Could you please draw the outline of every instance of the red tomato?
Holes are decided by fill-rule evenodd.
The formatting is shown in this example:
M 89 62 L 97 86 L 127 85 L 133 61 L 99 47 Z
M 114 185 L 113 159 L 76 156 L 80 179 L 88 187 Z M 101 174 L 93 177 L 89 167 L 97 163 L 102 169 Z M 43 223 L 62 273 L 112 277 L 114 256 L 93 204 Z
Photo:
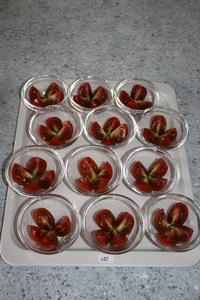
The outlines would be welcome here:
M 61 139 L 65 141 L 66 141 L 72 138 L 74 129 L 73 130 L 73 126 L 71 122 L 70 121 L 66 121 L 68 122 L 65 122 L 63 126 L 58 133 L 57 137 L 58 136 Z
M 93 232 L 93 234 L 98 244 L 102 246 L 106 246 L 110 241 L 112 237 L 112 234 L 111 233 L 104 230 L 97 230 Z
M 97 193 L 101 193 L 105 191 L 107 187 L 110 180 L 110 178 L 106 178 L 103 177 L 99 178 L 98 178 L 97 182 L 94 183 L 96 184 L 89 184 L 90 190 L 91 191 L 93 191 Z
M 150 129 L 148 128 L 144 128 L 143 131 L 143 135 L 145 139 L 149 142 L 153 144 L 158 144 L 159 140 L 158 136 L 156 136 L 154 132 Z
M 101 140 L 105 138 L 105 133 L 103 129 L 101 127 L 98 122 L 94 122 L 93 124 L 92 122 L 91 129 L 91 133 L 97 140 Z
M 55 229 L 55 221 L 53 216 L 47 209 L 43 208 L 38 208 L 34 210 L 32 214 L 33 219 L 38 226 L 42 229 L 49 230 Z
M 140 104 L 134 99 L 131 98 L 131 101 L 128 102 L 127 107 L 131 108 L 132 109 L 140 110 L 141 108 Z
M 108 91 L 106 90 L 107 89 L 101 86 L 100 86 L 98 87 L 97 87 L 93 94 L 92 101 L 93 102 L 98 105 L 100 105 L 105 102 L 108 98 Z
M 117 216 L 116 221 L 116 225 L 115 230 L 121 234 L 126 235 L 126 234 L 130 234 L 134 226 L 134 219 L 132 215 L 128 212 L 122 212 Z
M 57 133 L 59 132 L 59 131 L 63 126 L 63 124 L 61 120 L 59 119 L 61 118 L 55 117 L 49 117 L 45 122 L 48 128 L 53 131 Z
M 148 182 L 142 181 L 136 181 L 135 184 L 136 187 L 143 192 L 149 193 L 147 192 L 152 192 L 152 190 L 151 186 Z
M 43 125 L 40 125 L 39 128 L 39 134 L 42 140 L 46 141 L 44 142 L 48 142 L 54 137 L 54 133 L 49 129 L 47 129 L 49 128 Z
M 27 162 L 26 167 L 33 176 L 34 177 L 39 177 L 43 175 L 44 175 L 45 172 L 47 167 L 47 163 L 46 160 L 43 159 L 39 157 L 33 157 Z
M 30 183 L 32 179 L 32 175 L 27 169 L 23 167 L 19 164 L 18 163 L 14 163 L 13 167 L 12 168 L 12 177 L 15 182 L 20 185 L 25 186 Z
M 40 92 L 35 86 L 31 86 L 31 88 L 29 90 L 29 99 L 32 104 L 33 100 L 42 98 L 42 96 Z
M 193 229 L 190 228 L 186 226 L 182 226 L 178 227 L 175 227 L 177 235 L 178 242 L 176 243 L 182 243 L 180 244 L 188 242 L 191 238 L 193 233 Z
M 120 143 L 127 137 L 128 133 L 128 125 L 126 124 L 121 124 L 120 126 L 113 131 L 112 131 L 110 135 L 111 137 L 111 141 L 112 139 L 113 144 Z
M 156 237 L 157 237 L 158 241 L 162 244 L 166 246 L 173 247 L 173 249 L 176 245 L 177 241 L 177 236 L 176 229 L 174 228 L 170 228 L 166 230 L 165 229 L 164 233 L 158 233 Z
M 88 157 L 84 157 L 86 158 L 81 159 L 79 163 L 79 171 L 81 175 L 81 176 L 86 177 L 86 176 L 91 177 L 96 177 L 97 173 L 98 175 L 99 169 L 95 162 L 92 158 Z
M 55 232 L 57 236 L 64 236 L 68 235 L 71 231 L 72 228 L 70 218 L 68 216 L 64 216 L 58 220 L 55 225 Z
M 114 250 L 122 250 L 125 246 L 128 240 L 129 239 L 125 236 L 127 235 L 116 234 L 118 235 L 114 235 L 111 242 L 112 248 Z
M 167 230 L 170 225 L 167 220 L 167 217 L 164 211 L 164 209 L 158 209 L 153 215 L 152 219 L 152 223 L 155 228 L 159 233 L 163 233 Z
M 36 181 L 32 181 L 32 182 L 24 187 L 24 190 L 29 193 L 36 193 L 40 191 L 41 191 L 42 188 L 41 187 Z
M 53 146 L 57 146 L 65 144 L 65 141 L 60 138 L 61 137 L 56 136 L 52 138 L 51 139 L 48 143 L 49 145 Z
M 175 203 L 169 210 L 167 216 L 168 222 L 172 224 L 173 225 L 178 226 L 183 225 L 188 217 L 188 210 L 187 206 L 183 203 L 181 202 L 177 202 L 179 203 Z
M 168 166 L 166 162 L 163 158 L 161 158 L 156 160 L 151 164 L 151 165 L 148 171 L 149 175 L 149 177 L 160 178 L 164 176 L 167 172 L 168 170 Z
M 136 180 L 140 181 L 148 178 L 148 173 L 146 169 L 140 161 L 135 161 L 131 167 L 131 173 Z
M 113 229 L 115 225 L 115 218 L 111 211 L 107 209 L 103 209 L 99 211 L 93 217 L 95 222 L 98 226 L 104 230 L 109 231 L 113 230 Z
M 49 186 L 52 186 L 55 182 L 56 177 L 55 172 L 54 170 L 48 170 L 50 171 L 46 171 L 43 176 L 39 179 L 39 184 L 42 189 L 47 189 L 51 187 Z
M 37 245 L 39 246 L 41 250 L 46 251 L 51 251 L 56 250 L 56 249 L 58 245 L 58 239 L 54 233 L 50 231 L 48 232 L 37 241 Z
M 110 133 L 112 132 L 120 126 L 120 122 L 118 118 L 116 117 L 109 117 L 111 118 L 107 119 L 103 127 L 103 129 L 106 133 Z
M 125 105 L 129 104 L 128 103 L 131 99 L 128 93 L 124 90 L 122 90 L 119 95 L 119 98 L 121 102 Z
M 169 147 L 172 143 L 172 142 L 176 140 L 177 135 L 177 131 L 176 128 L 171 128 L 162 135 L 159 141 L 159 146 L 164 147 Z
M 41 237 L 45 235 L 46 231 L 36 226 L 30 225 L 27 226 L 27 231 L 29 236 L 32 240 L 36 242 L 40 240 Z
M 162 135 L 165 131 L 167 125 L 166 118 L 162 115 L 155 115 L 157 116 L 153 116 L 150 123 L 150 127 L 151 129 L 155 134 Z
M 45 97 L 49 97 L 56 93 L 56 92 L 60 91 L 60 87 L 56 82 L 52 82 L 48 87 L 45 92 Z
M 91 192 L 91 188 L 88 184 L 88 178 L 86 177 L 78 179 L 75 181 L 75 185 L 79 188 L 78 189 L 84 192 Z
M 139 105 L 139 109 L 142 110 L 152 107 L 153 103 L 147 100 L 138 100 L 137 103 Z
M 145 87 L 138 84 L 137 84 L 135 85 L 134 85 L 131 91 L 131 98 L 135 99 L 136 100 L 144 100 L 147 94 L 147 89 Z
M 152 190 L 155 191 L 161 191 L 166 185 L 168 180 L 164 178 L 155 178 L 151 177 L 150 179 L 149 177 L 149 184 Z
M 100 168 L 98 175 L 100 177 L 105 177 L 110 179 L 111 177 L 112 179 L 113 171 L 113 170 L 111 165 L 107 160 Z
M 90 84 L 91 83 L 86 82 L 82 84 L 79 87 L 77 92 L 78 96 L 85 98 L 88 98 L 86 99 L 91 100 L 92 96 L 92 90 Z

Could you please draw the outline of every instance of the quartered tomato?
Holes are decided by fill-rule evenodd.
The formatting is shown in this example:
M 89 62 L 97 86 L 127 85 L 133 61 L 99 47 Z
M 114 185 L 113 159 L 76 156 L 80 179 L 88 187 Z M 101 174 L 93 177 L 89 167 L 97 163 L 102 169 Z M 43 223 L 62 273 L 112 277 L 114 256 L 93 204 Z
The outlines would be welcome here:
M 68 121 L 64 123 L 62 128 L 59 131 L 57 136 L 61 139 L 61 140 L 66 141 L 70 139 L 71 139 L 74 129 L 73 131 L 73 126 L 71 122 L 69 121 Z
M 144 100 L 147 94 L 147 90 L 144 86 L 137 84 L 135 85 L 134 85 L 131 91 L 131 94 L 130 95 L 132 99 L 137 100 Z
M 112 132 L 120 126 L 120 122 L 118 118 L 116 117 L 110 117 L 105 123 L 103 127 L 103 129 L 106 133 L 110 133 Z
M 161 191 L 166 185 L 168 180 L 165 178 L 155 178 L 151 177 L 150 179 L 149 177 L 149 184 L 153 192 L 154 191 Z
M 31 181 L 33 176 L 32 175 L 27 169 L 23 167 L 20 164 L 16 163 L 15 162 L 12 168 L 12 177 L 15 182 L 20 185 L 25 186 L 29 184 L 30 184 Z
M 131 173 L 136 180 L 140 181 L 141 180 L 145 180 L 143 179 L 148 178 L 148 172 L 141 162 L 139 161 L 135 161 L 131 167 Z
M 93 234 L 98 244 L 102 246 L 106 246 L 110 241 L 112 237 L 112 233 L 111 235 L 110 231 L 101 230 L 97 230 L 93 232 Z
M 101 228 L 104 230 L 109 231 L 113 230 L 113 229 L 115 225 L 115 218 L 111 211 L 107 209 L 103 209 L 103 210 L 98 211 L 94 216 L 95 223 Z
M 150 127 L 151 129 L 155 134 L 162 135 L 165 131 L 167 125 L 166 118 L 162 115 L 155 115 L 157 116 L 153 116 L 150 123 Z
M 36 226 L 30 225 L 27 226 L 27 231 L 31 239 L 36 242 L 40 240 L 42 236 L 43 237 L 46 233 L 46 231 Z
M 26 167 L 33 176 L 34 177 L 39 177 L 43 175 L 44 175 L 45 172 L 47 168 L 47 164 L 46 160 L 43 159 L 39 157 L 33 157 L 27 162 Z
M 172 143 L 173 142 L 176 140 L 177 134 L 177 130 L 176 128 L 172 128 L 168 130 L 161 136 L 161 137 L 159 141 L 159 145 L 163 147 L 169 147 Z
M 58 220 L 55 225 L 55 232 L 57 236 L 65 236 L 71 232 L 71 226 L 72 228 L 70 218 L 68 216 L 64 216 Z
M 162 158 L 155 160 L 151 165 L 148 171 L 149 177 L 160 178 L 166 175 L 166 174 L 168 170 L 168 166 L 166 162 L 163 158 Z
M 169 210 L 167 216 L 168 222 L 176 226 L 183 225 L 186 220 L 188 217 L 188 210 L 187 206 L 183 203 L 181 202 L 177 202 L 179 203 L 175 203 Z
M 59 131 L 63 126 L 63 124 L 61 120 L 59 119 L 61 118 L 55 117 L 48 117 L 50 118 L 46 119 L 45 124 L 46 122 L 46 126 L 49 127 L 47 128 L 57 133 L 59 132 Z
M 122 90 L 119 95 L 119 98 L 121 102 L 125 105 L 126 105 L 130 102 L 128 101 L 131 101 L 131 97 L 129 95 L 126 91 Z
M 159 140 L 159 138 L 152 130 L 148 128 L 144 128 L 143 131 L 143 135 L 145 139 L 149 142 L 153 144 L 158 144 Z
M 46 142 L 52 141 L 50 140 L 55 136 L 54 132 L 50 130 L 47 126 L 41 125 L 39 127 L 39 135 L 43 141 L 44 140 Z
M 78 168 L 81 175 L 81 176 L 86 177 L 86 176 L 91 177 L 93 177 L 97 175 L 99 171 L 99 169 L 97 165 L 93 159 L 89 157 L 86 157 L 80 160 Z
M 54 170 L 48 170 L 50 171 L 46 171 L 43 176 L 39 179 L 39 184 L 42 189 L 47 189 L 54 184 L 56 179 L 56 175 Z
M 55 220 L 52 214 L 45 208 L 38 208 L 34 210 L 32 214 L 33 219 L 38 226 L 42 229 L 51 230 L 55 228 Z
M 56 250 L 56 249 L 58 245 L 58 239 L 56 235 L 51 231 L 48 232 L 38 240 L 37 239 L 37 244 L 40 248 L 41 250 L 46 251 L 51 251 Z
M 173 247 L 173 249 L 176 245 L 178 240 L 177 235 L 176 229 L 174 228 L 170 228 L 166 230 L 165 229 L 164 233 L 158 233 L 156 237 L 157 237 L 158 241 L 162 244 L 166 246 Z
M 176 243 L 180 243 L 180 244 L 188 242 L 191 238 L 193 233 L 193 229 L 190 228 L 186 226 L 177 227 L 176 225 L 175 230 L 176 228 L 177 238 L 178 242 Z
M 108 98 L 108 93 L 107 89 L 102 86 L 100 86 L 97 88 L 96 89 L 93 94 L 92 101 L 94 103 L 98 105 L 100 105 L 105 102 Z
M 128 212 L 122 212 L 117 216 L 116 221 L 116 225 L 115 230 L 119 233 L 124 235 L 130 234 L 134 226 L 134 219 L 132 215 Z
M 102 177 L 106 177 L 110 179 L 111 177 L 112 179 L 113 171 L 111 164 L 107 161 L 106 162 L 102 164 L 102 165 L 99 169 L 99 171 L 98 176 Z
M 164 209 L 158 209 L 154 214 L 152 220 L 153 225 L 158 232 L 161 233 L 165 232 L 167 230 L 170 225 L 167 220 L 167 217 L 164 211 Z
M 143 192 L 150 193 L 148 192 L 152 192 L 152 188 L 150 184 L 148 183 L 150 182 L 140 181 L 136 181 L 135 184 L 136 187 Z
M 111 245 L 113 250 L 120 250 L 124 248 L 128 240 L 127 236 L 126 235 L 118 234 L 117 235 L 113 235 L 113 237 L 111 241 Z
M 36 193 L 41 191 L 42 189 L 42 188 L 39 184 L 38 182 L 34 181 L 32 181 L 32 182 L 24 187 L 24 191 L 30 193 Z
M 29 98 L 31 102 L 36 99 L 38 99 L 42 98 L 42 96 L 40 92 L 35 86 L 31 86 L 31 88 L 29 90 Z
M 94 122 L 93 124 L 92 122 L 91 128 L 91 132 L 94 137 L 98 140 L 104 140 L 106 136 L 106 134 L 102 127 L 100 126 L 98 122 Z
M 78 89 L 77 94 L 78 92 L 78 96 L 89 99 L 89 101 L 92 97 L 92 90 L 90 84 L 88 82 L 84 82 L 86 83 L 81 84 Z

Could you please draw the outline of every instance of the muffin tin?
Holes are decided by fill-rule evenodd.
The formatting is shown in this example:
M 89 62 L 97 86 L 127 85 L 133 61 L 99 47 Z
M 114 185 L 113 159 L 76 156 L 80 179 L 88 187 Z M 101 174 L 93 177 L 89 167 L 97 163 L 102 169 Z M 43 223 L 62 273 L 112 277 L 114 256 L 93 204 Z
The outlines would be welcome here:
M 143 239 L 137 247 L 129 252 L 115 256 L 111 254 L 108 254 L 93 250 L 79 237 L 70 248 L 62 252 L 52 255 L 41 254 L 23 248 L 16 236 L 14 230 L 14 221 L 17 210 L 25 200 L 25 198 L 15 193 L 9 188 L 7 193 L 3 227 L 1 241 L 1 254 L 3 259 L 10 265 L 43 266 L 72 266 L 76 265 L 81 266 L 87 265 L 94 266 L 100 265 L 109 266 L 183 266 L 195 264 L 200 259 L 200 246 L 188 252 L 178 253 L 164 251 L 158 248 L 145 237 Z M 178 149 L 170 150 L 170 154 L 172 154 L 180 164 L 180 169 L 181 177 L 178 185 L 171 192 L 183 194 L 193 199 L 192 189 L 187 161 L 184 147 L 183 146 Z M 21 101 L 15 140 L 14 150 L 26 145 L 31 145 L 32 143 L 27 134 L 25 128 L 27 120 L 31 113 Z M 89 197 L 88 195 L 79 194 L 73 191 L 63 182 L 53 191 L 57 194 L 68 198 L 79 211 Z M 175 93 L 173 89 L 168 85 L 163 83 L 155 83 L 160 93 L 160 100 L 158 105 L 178 110 Z M 126 187 L 123 182 L 112 193 L 124 195 L 135 201 L 141 209 L 148 197 L 136 194 Z M 57 151 L 62 158 L 66 157 L 69 152 L 76 147 L 85 146 L 90 145 L 83 135 L 78 139 L 74 143 L 63 149 Z M 128 151 L 136 147 L 143 146 L 136 138 L 128 144 L 113 150 L 120 158 Z M 116 86 L 116 82 L 112 82 L 112 87 Z

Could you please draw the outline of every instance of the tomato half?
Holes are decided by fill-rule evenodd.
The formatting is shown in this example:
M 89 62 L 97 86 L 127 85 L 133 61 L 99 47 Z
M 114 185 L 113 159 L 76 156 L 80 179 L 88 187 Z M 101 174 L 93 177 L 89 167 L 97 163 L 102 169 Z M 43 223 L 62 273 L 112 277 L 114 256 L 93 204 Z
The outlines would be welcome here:
M 46 160 L 43 159 L 39 157 L 33 157 L 27 162 L 26 167 L 33 176 L 34 177 L 38 177 L 42 176 L 45 172 L 47 167 L 47 163 Z
M 188 217 L 188 210 L 187 206 L 183 203 L 181 202 L 177 202 L 179 203 L 175 203 L 169 210 L 167 214 L 167 218 L 169 223 L 176 226 L 183 225 L 186 220 Z
M 167 217 L 164 211 L 164 209 L 158 209 L 153 215 L 152 219 L 152 223 L 155 228 L 159 233 L 163 233 L 167 230 L 170 225 L 167 220 Z
M 109 231 L 110 231 L 114 228 L 115 224 L 115 218 L 111 211 L 107 209 L 103 209 L 99 211 L 93 217 L 95 222 L 98 226 L 104 230 Z
M 116 225 L 115 230 L 121 234 L 130 234 L 134 226 L 134 217 L 128 212 L 122 212 L 117 216 L 116 221 Z
M 166 162 L 163 158 L 161 158 L 156 160 L 151 164 L 151 166 L 149 168 L 148 172 L 150 177 L 159 178 L 163 177 L 167 172 L 168 170 L 168 166 Z
M 49 230 L 51 230 L 55 228 L 55 220 L 52 214 L 45 208 L 38 208 L 34 210 L 32 214 L 33 219 L 38 226 L 42 229 Z
M 150 127 L 151 129 L 155 134 L 162 135 L 165 131 L 167 125 L 166 118 L 162 115 L 155 115 L 157 116 L 153 116 L 150 122 Z
M 80 171 L 81 176 L 86 177 L 86 176 L 90 177 L 95 176 L 98 174 L 99 170 L 98 166 L 97 165 L 93 159 L 89 157 L 86 157 L 80 160 L 78 168 L 79 168 L 79 173 Z
M 72 227 L 70 219 L 68 216 L 64 216 L 58 220 L 55 225 L 55 232 L 57 236 L 64 236 L 68 235 L 71 231 Z

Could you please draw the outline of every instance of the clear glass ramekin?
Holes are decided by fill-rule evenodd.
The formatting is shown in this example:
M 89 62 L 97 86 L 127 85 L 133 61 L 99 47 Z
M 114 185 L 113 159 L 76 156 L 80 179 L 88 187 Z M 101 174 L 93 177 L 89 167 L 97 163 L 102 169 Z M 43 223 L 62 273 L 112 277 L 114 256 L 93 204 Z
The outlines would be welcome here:
M 190 198 L 180 194 L 171 193 L 163 195 L 157 197 L 153 197 L 147 200 L 144 205 L 142 209 L 143 214 L 145 222 L 146 234 L 149 240 L 157 246 L 162 249 L 168 251 L 182 252 L 191 250 L 196 247 L 200 244 L 200 209 L 199 205 L 195 201 Z M 155 218 L 155 213 L 160 209 L 164 209 L 166 215 L 168 215 L 170 208 L 176 203 L 182 203 L 186 205 L 188 209 L 188 216 L 185 221 L 182 225 L 190 228 L 194 231 L 191 237 L 187 242 L 183 243 L 178 243 L 173 246 L 162 243 L 158 238 L 158 232 L 156 228 L 155 228 L 153 224 L 156 221 L 152 218 Z M 176 227 L 181 227 L 181 225 L 177 225 Z
M 160 98 L 159 92 L 155 85 L 151 82 L 143 79 L 133 78 L 129 78 L 119 82 L 114 89 L 114 98 L 117 105 L 118 106 L 124 110 L 128 110 L 131 114 L 136 115 L 140 115 L 147 109 L 137 109 L 131 108 L 124 104 L 120 99 L 120 93 L 121 91 L 125 91 L 130 96 L 132 88 L 136 85 L 140 85 L 147 89 L 147 94 L 144 100 L 148 100 L 151 104 L 153 108 L 155 106 L 158 104 L 159 96 Z
M 63 251 L 71 246 L 75 242 L 79 235 L 80 231 L 80 218 L 79 214 L 73 205 L 67 199 L 62 196 L 54 194 L 50 194 L 40 197 L 30 198 L 23 202 L 19 208 L 16 214 L 15 219 L 15 231 L 17 236 L 25 248 L 38 252 L 42 254 L 54 254 Z M 69 233 L 63 236 L 57 236 L 58 242 L 55 248 L 49 250 L 45 249 L 38 243 L 32 239 L 29 233 L 29 226 L 33 226 L 40 227 L 34 222 L 33 215 L 33 211 L 39 208 L 44 208 L 50 212 L 53 216 L 56 222 L 64 216 L 67 216 L 69 219 L 71 224 Z M 52 241 L 48 240 L 45 245 L 51 246 Z
M 47 146 L 51 148 L 58 149 L 63 148 L 68 146 L 74 142 L 81 136 L 83 129 L 83 123 L 79 113 L 71 109 L 64 106 L 55 106 L 47 107 L 44 111 L 34 112 L 30 117 L 28 120 L 28 131 L 29 135 L 34 142 L 35 143 L 39 145 Z M 41 125 L 48 127 L 45 122 L 48 118 L 52 118 L 50 117 L 56 117 L 60 119 L 62 121 L 63 125 L 68 121 L 72 124 L 73 128 L 73 135 L 62 144 L 60 145 L 51 145 L 50 142 L 44 140 L 40 135 L 40 130 L 39 130 Z
M 111 105 L 106 105 L 104 106 L 98 107 L 96 108 L 90 112 L 88 114 L 85 121 L 85 125 L 84 129 L 85 135 L 89 142 L 96 145 L 103 145 L 108 147 L 117 148 L 123 146 L 127 144 L 133 140 L 137 131 L 136 127 L 136 123 L 134 117 L 130 114 L 128 112 L 124 112 L 119 108 L 115 106 Z M 119 142 L 114 142 L 114 143 L 110 145 L 106 144 L 101 140 L 95 138 L 92 132 L 92 125 L 97 122 L 101 126 L 102 130 L 105 123 L 108 119 L 113 117 L 117 117 L 120 122 L 120 124 L 122 132 L 126 132 L 126 127 L 128 132 L 127 135 Z M 122 135 L 126 135 L 126 134 L 122 133 Z M 123 125 L 125 125 L 124 127 L 123 129 Z M 119 129 L 115 129 L 115 131 L 117 130 Z
M 140 209 L 138 205 L 131 199 L 122 195 L 116 194 L 108 194 L 95 198 L 89 199 L 84 205 L 81 210 L 82 222 L 82 226 L 81 235 L 84 241 L 92 248 L 106 253 L 113 254 L 121 254 L 130 251 L 138 245 L 143 238 L 144 234 L 144 226 L 143 217 Z M 123 246 L 112 246 L 113 242 L 109 243 L 104 246 L 100 244 L 96 239 L 94 234 L 98 230 L 102 230 L 95 221 L 95 215 L 103 210 L 109 210 L 113 214 L 115 218 L 121 213 L 130 213 L 134 220 L 134 224 L 132 228 L 129 232 L 125 234 L 127 241 Z
M 101 146 L 92 146 L 85 145 L 71 150 L 67 155 L 65 163 L 65 178 L 64 182 L 73 190 L 79 193 L 82 193 L 88 195 L 98 195 L 108 193 L 115 189 L 119 184 L 122 179 L 122 165 L 121 161 L 115 153 L 111 150 Z M 90 191 L 80 188 L 77 183 L 82 177 L 79 171 L 80 161 L 89 157 L 93 159 L 97 165 L 99 169 L 107 162 L 111 165 L 112 169 L 112 176 L 107 184 L 104 189 L 103 185 L 101 191 L 96 191 L 92 189 Z
M 91 108 L 88 108 L 81 105 L 74 101 L 74 96 L 76 96 L 79 88 L 83 83 L 89 83 L 91 87 L 93 94 L 98 87 L 102 87 L 106 89 L 108 94 L 108 96 L 106 100 L 97 106 L 109 104 L 113 98 L 113 90 L 109 82 L 103 79 L 96 78 L 91 76 L 87 76 L 89 77 L 80 78 L 72 82 L 69 86 L 68 92 L 69 100 L 71 106 L 80 112 L 85 113 L 83 112 L 87 113 L 93 109 L 95 107 Z
M 62 92 L 63 92 L 64 96 L 63 100 L 60 101 L 59 104 L 64 104 L 66 101 L 68 97 L 68 89 L 64 79 L 61 77 L 56 75 L 46 74 L 44 75 L 38 75 L 26 81 L 21 90 L 21 97 L 24 103 L 30 110 L 37 111 L 42 111 L 46 108 L 45 107 L 37 106 L 31 103 L 29 97 L 29 91 L 32 86 L 34 86 L 40 91 L 42 95 L 44 95 L 46 90 L 49 86 L 51 83 L 55 83 L 60 87 Z M 48 105 L 51 106 L 53 105 Z
M 138 147 L 129 151 L 124 155 L 123 168 L 123 174 L 125 183 L 127 186 L 129 188 L 139 195 L 147 196 L 152 195 L 165 194 L 173 190 L 178 183 L 180 178 L 180 169 L 178 163 L 172 155 L 165 151 L 154 147 Z M 135 178 L 132 173 L 133 173 L 133 167 L 137 162 L 141 162 L 144 167 L 145 167 L 147 171 L 149 170 L 151 165 L 156 161 L 160 160 L 160 159 L 165 161 L 167 165 L 166 171 L 165 175 L 161 176 L 157 175 L 152 178 L 153 185 L 158 185 L 160 178 L 165 180 L 167 180 L 165 184 L 162 189 L 158 190 L 155 188 L 157 190 L 148 190 L 148 185 L 146 188 L 146 183 L 144 186 L 142 185 L 143 179 L 139 178 Z M 141 183 L 141 188 L 139 187 Z
M 14 152 L 9 158 L 6 163 L 5 175 L 9 186 L 12 190 L 21 195 L 26 196 L 44 195 L 53 190 L 57 187 L 63 178 L 64 172 L 63 162 L 55 151 L 46 147 L 39 146 L 33 145 L 35 146 L 28 146 L 22 147 Z M 24 178 L 24 171 L 26 171 L 26 165 L 31 159 L 36 157 L 46 161 L 47 165 L 46 168 L 46 172 L 50 171 L 54 171 L 55 178 L 49 188 L 42 188 L 34 193 L 34 188 L 29 191 L 24 187 L 26 186 L 22 184 L 23 179 L 27 179 L 27 184 L 29 179 L 25 174 Z M 19 173 L 14 170 L 14 164 L 20 165 L 24 168 Z M 22 175 L 19 184 L 12 177 L 20 176 Z M 37 178 L 40 179 L 44 175 L 51 176 L 53 174 L 47 174 L 44 172 L 46 174 L 41 174 L 41 176 Z M 44 187 L 44 181 L 42 185 Z M 27 189 L 30 190 L 30 188 Z
M 174 110 L 170 108 L 159 107 L 155 107 L 145 111 L 138 122 L 137 121 L 138 129 L 137 137 L 140 142 L 145 145 L 151 146 L 153 145 L 159 148 L 168 149 L 174 149 L 178 148 L 184 144 L 187 138 L 188 134 L 188 126 L 187 122 L 183 116 L 183 115 Z M 165 118 L 166 122 L 166 128 L 165 132 L 169 130 L 170 129 L 176 128 L 177 134 L 176 139 L 172 141 L 170 145 L 165 146 L 165 144 L 161 145 L 158 144 L 161 142 L 154 142 L 153 138 L 150 143 L 150 140 L 151 136 L 148 141 L 144 136 L 144 129 L 151 129 L 151 124 L 152 118 L 156 117 L 154 116 L 161 116 Z

